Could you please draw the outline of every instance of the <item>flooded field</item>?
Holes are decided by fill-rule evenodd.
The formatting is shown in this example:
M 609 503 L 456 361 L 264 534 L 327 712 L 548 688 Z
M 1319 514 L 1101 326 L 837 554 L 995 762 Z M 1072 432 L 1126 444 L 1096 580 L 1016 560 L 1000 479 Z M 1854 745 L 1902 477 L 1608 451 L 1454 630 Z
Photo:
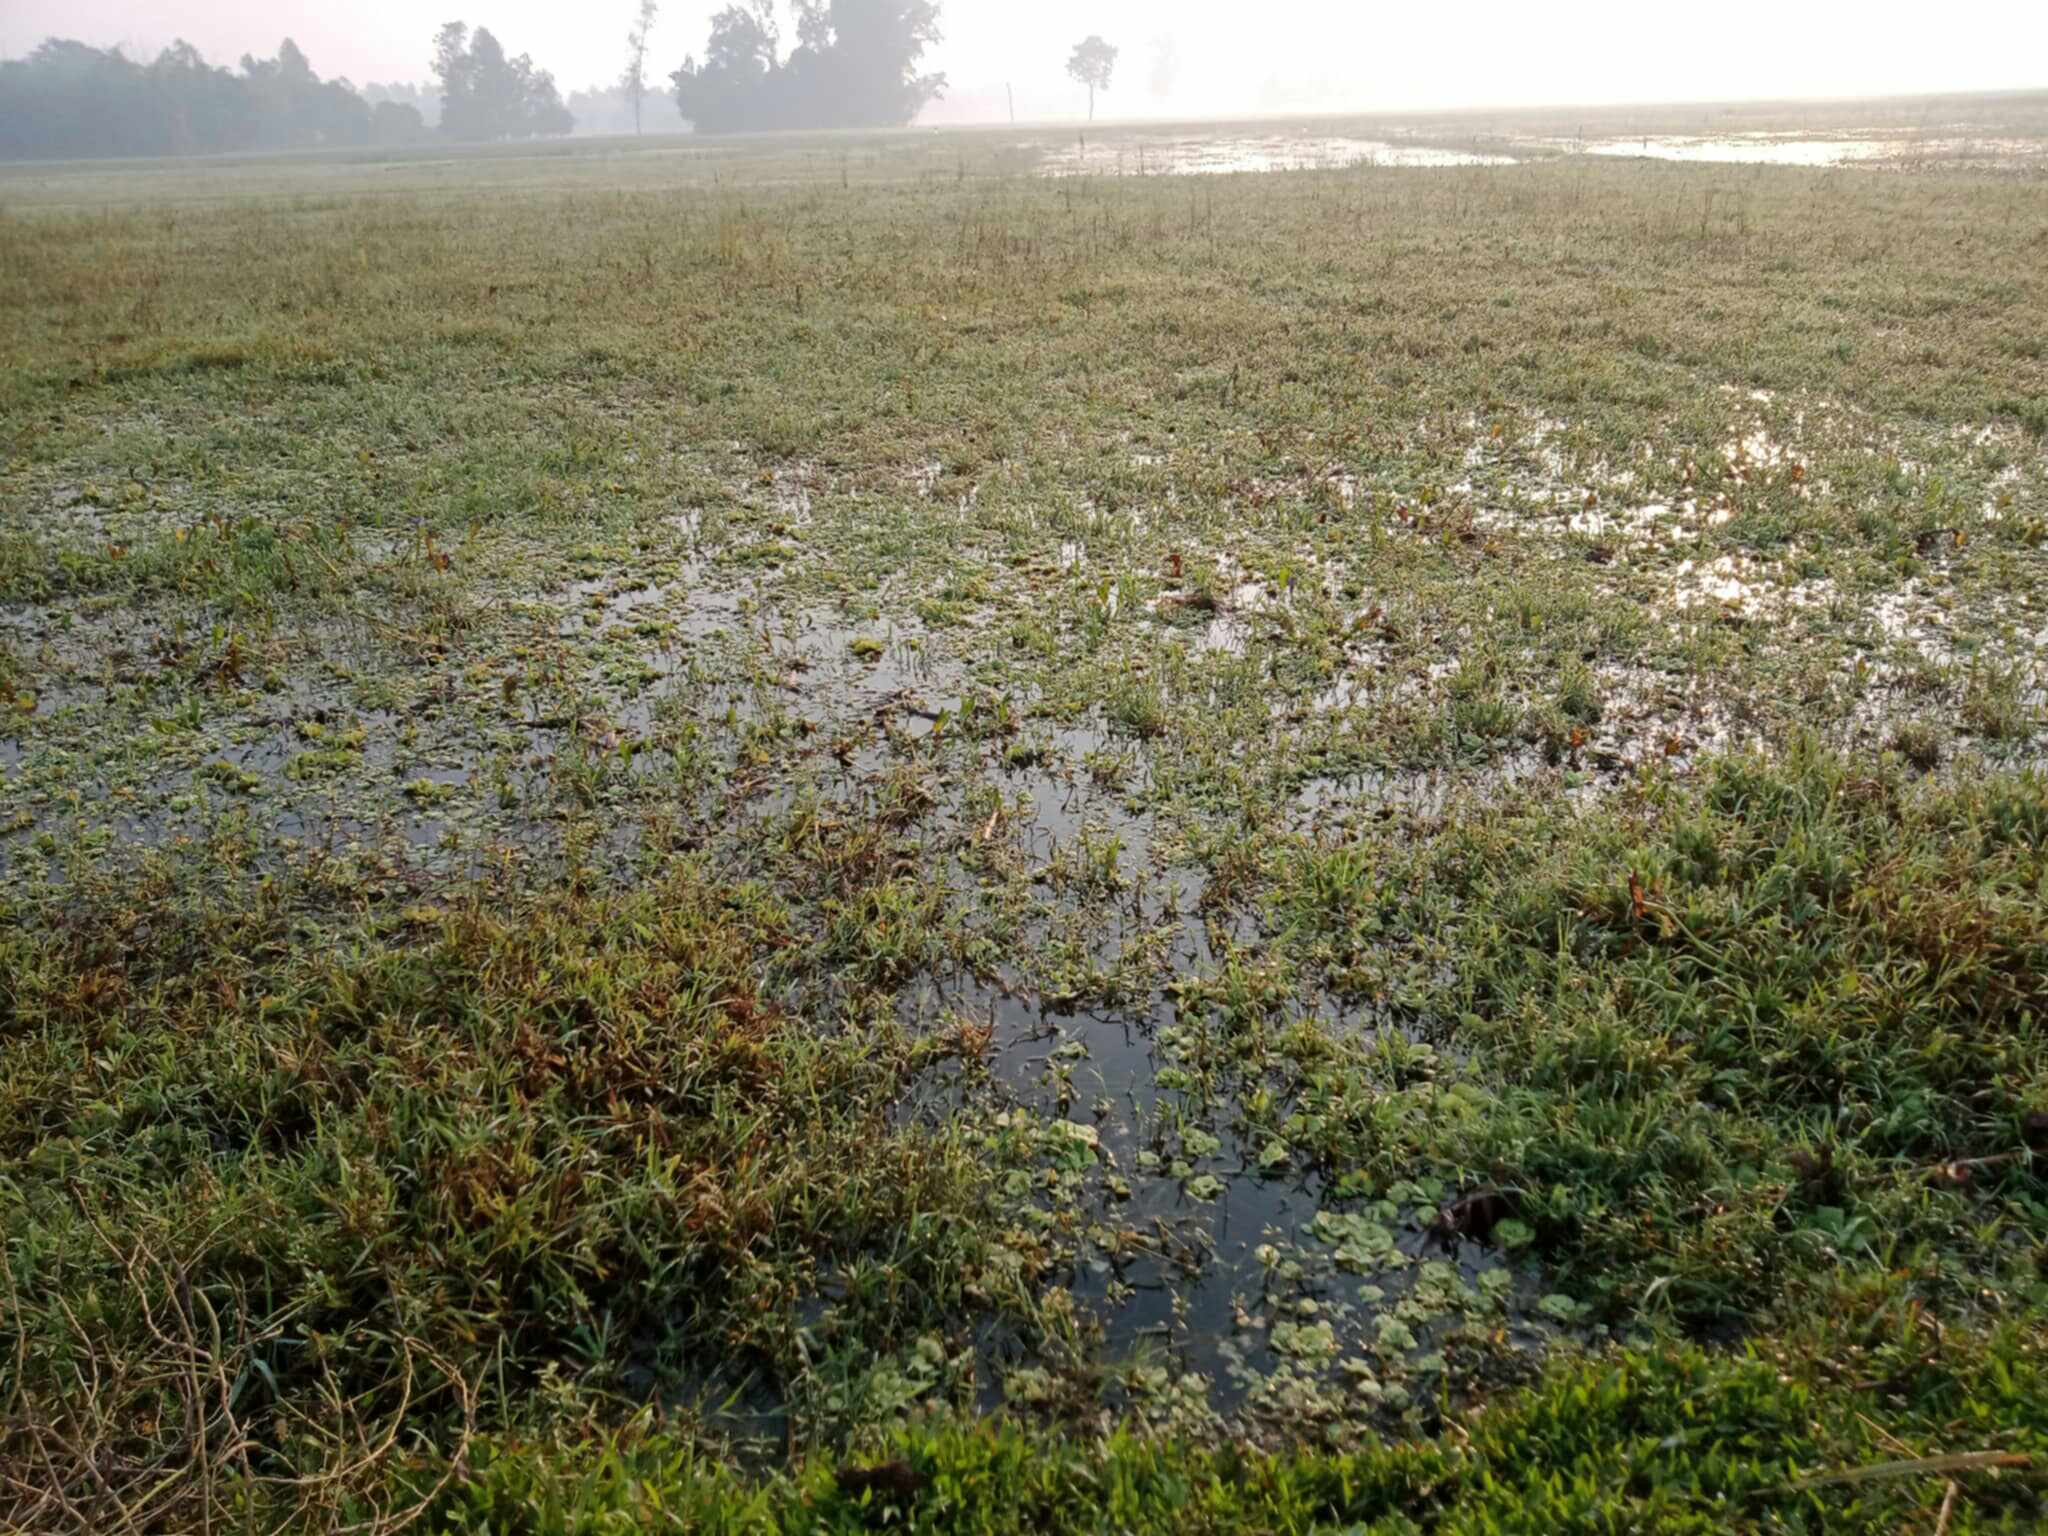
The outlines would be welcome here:
M 1695 162 L 1820 167 L 1894 158 L 1906 151 L 1902 141 L 1882 139 L 1816 139 L 1753 137 L 1716 139 L 1658 138 L 1596 142 L 1583 145 L 1584 154 L 1637 157 Z
M 1801 170 L 1881 159 L 1851 132 L 1580 138 L 1531 124 L 832 137 L 491 159 L 483 188 L 452 197 L 438 165 L 131 167 L 0 180 L 8 405 L 0 482 L 0 1070 L 11 1177 L 0 1189 L 22 1393 L 72 1402 L 78 1359 L 104 1360 L 103 1466 L 187 1465 L 193 1452 L 154 1394 L 179 1361 L 241 1385 L 225 1420 L 265 1457 L 402 1508 L 419 1468 L 461 1469 L 518 1504 L 522 1461 L 571 1442 L 723 1470 L 816 1465 L 819 1506 L 859 1518 L 835 1459 L 926 1456 L 924 1434 L 1080 1436 L 1118 1425 L 1175 1446 L 1349 1454 L 1386 1471 L 1388 1521 L 1435 1507 L 1412 1488 L 1562 1479 L 1549 1403 L 1599 1397 L 1653 1497 L 1823 1522 L 1862 1493 L 1788 1486 L 1786 1468 L 2040 1447 L 2048 978 L 2048 321 L 2035 182 L 2005 166 L 1815 179 Z M 2044 1495 L 2029 1462 L 1982 1496 L 2020 1520 Z M 1890 1530 L 1923 1513 L 1904 1483 L 1871 1503 Z M 1711 1492 L 1669 1492 L 1738 1441 Z
M 1857 168 L 1871 170 L 1977 169 L 2034 174 L 2048 168 L 2048 132 L 2036 137 L 1949 123 L 1920 128 L 1874 124 L 1851 133 L 1593 134 L 1551 135 L 1492 120 L 1463 135 L 1450 125 L 1398 126 L 1387 136 L 1325 132 L 1317 124 L 1279 132 L 1238 132 L 1222 126 L 1191 132 L 1115 126 L 1062 141 L 1028 140 L 1038 174 L 1053 177 L 1167 175 L 1171 176 L 1377 169 L 1449 169 L 1499 167 L 1577 156 L 1804 169 Z
M 1995 166 L 2021 170 L 2048 168 L 2048 142 L 2024 138 L 1875 133 L 1860 138 L 1817 138 L 1750 135 L 1720 138 L 1651 137 L 1563 143 L 1554 146 L 1569 153 L 1707 163 L 1809 167 L 1859 166 L 1895 169 L 1920 169 L 1933 164 Z
M 1338 170 L 1363 167 L 1442 168 L 1515 164 L 1512 156 L 1368 139 L 1309 135 L 1223 136 L 1212 134 L 1196 136 L 1159 135 L 1124 132 L 1090 147 L 1084 134 L 1070 148 L 1049 152 L 1040 163 L 1041 173 L 1052 176 L 1097 175 L 1207 175 L 1303 170 Z

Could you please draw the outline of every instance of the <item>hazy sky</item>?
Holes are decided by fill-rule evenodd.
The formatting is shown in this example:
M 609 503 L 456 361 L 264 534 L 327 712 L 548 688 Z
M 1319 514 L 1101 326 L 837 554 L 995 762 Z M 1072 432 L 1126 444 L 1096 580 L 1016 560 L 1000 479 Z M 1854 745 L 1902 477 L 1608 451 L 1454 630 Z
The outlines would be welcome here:
M 1100 32 L 1123 50 L 1113 88 L 1098 104 L 1103 117 L 1282 111 L 1809 96 L 2048 86 L 2048 0 L 1716 0 L 1691 6 L 1650 0 L 1552 0 L 1543 6 L 1499 0 L 1414 5 L 1318 0 L 944 0 L 945 43 L 929 63 L 952 77 L 947 119 L 999 116 L 1005 82 L 1014 85 L 1021 118 L 1078 116 L 1086 97 L 1062 76 L 1067 49 L 1085 33 Z M 295 38 L 321 73 L 367 80 L 426 79 L 431 34 L 452 15 L 490 26 L 513 52 L 528 51 L 568 89 L 615 78 L 634 0 L 243 0 L 0 0 L 0 52 L 17 56 L 51 33 L 146 54 L 181 36 L 219 63 Z M 702 48 L 714 0 L 667 0 L 654 42 L 662 73 Z

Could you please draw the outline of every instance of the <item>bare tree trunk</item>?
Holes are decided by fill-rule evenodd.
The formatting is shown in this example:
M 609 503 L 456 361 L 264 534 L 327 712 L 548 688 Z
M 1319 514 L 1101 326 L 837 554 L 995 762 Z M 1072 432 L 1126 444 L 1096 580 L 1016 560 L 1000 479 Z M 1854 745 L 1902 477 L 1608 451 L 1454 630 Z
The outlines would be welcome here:
M 1095 90 L 1092 84 L 1089 85 L 1089 99 L 1088 120 L 1092 125 L 1095 107 Z

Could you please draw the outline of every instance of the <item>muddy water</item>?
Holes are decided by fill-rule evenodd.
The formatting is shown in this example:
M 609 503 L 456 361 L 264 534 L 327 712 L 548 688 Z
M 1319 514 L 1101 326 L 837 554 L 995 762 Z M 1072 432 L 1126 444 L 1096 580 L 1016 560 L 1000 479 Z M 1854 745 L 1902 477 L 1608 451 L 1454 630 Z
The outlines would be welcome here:
M 1076 1200 L 1083 1235 L 1060 1283 L 1098 1325 L 1110 1360 L 1143 1356 L 1204 1380 L 1211 1412 L 1259 1416 L 1277 1412 L 1276 1383 L 1343 1396 L 1362 1380 L 1392 1403 L 1433 1389 L 1435 1353 L 1463 1316 L 1421 1301 L 1448 1287 L 1498 1298 L 1508 1335 L 1530 1347 L 1555 1330 L 1536 1311 L 1542 1276 L 1479 1243 L 1431 1236 L 1434 1201 L 1414 1195 L 1385 1217 L 1390 1246 L 1365 1265 L 1324 1239 L 1318 1218 L 1355 1219 L 1370 1204 L 1295 1158 L 1271 1132 L 1250 1129 L 1244 1103 L 1259 1081 L 1227 1078 L 1217 1096 L 1190 1091 L 1185 1068 L 1227 1024 L 1176 996 L 1176 985 L 1257 958 L 1263 936 L 1256 916 L 1210 909 L 1203 871 L 1171 863 L 1151 815 L 1129 811 L 1126 798 L 1087 786 L 1072 765 L 1111 744 L 1106 733 L 1087 727 L 1063 730 L 1047 765 L 1002 776 L 1007 797 L 1031 807 L 1028 822 L 1005 831 L 1046 871 L 1077 847 L 1113 849 L 1119 899 L 1087 908 L 1086 963 L 1093 976 L 1146 976 L 1136 992 L 1108 999 L 1050 995 L 1033 965 L 1004 965 L 992 972 L 944 971 L 916 978 L 900 995 L 900 1016 L 913 1031 L 940 1032 L 968 1023 L 989 1034 L 982 1066 L 933 1072 L 898 1107 L 901 1119 L 941 1124 L 993 1090 L 1006 1115 L 1065 1132 L 1081 1174 Z M 1386 1032 L 1419 1044 L 1417 1025 L 1369 1008 L 1313 998 L 1291 1003 L 1276 1032 L 1300 1022 L 1363 1050 Z M 1404 786 L 1362 780 L 1330 793 L 1363 816 L 1409 809 Z M 1035 940 L 1058 941 L 1076 914 L 1049 883 Z M 1385 1353 L 1398 1313 L 1415 1324 L 1391 1362 Z

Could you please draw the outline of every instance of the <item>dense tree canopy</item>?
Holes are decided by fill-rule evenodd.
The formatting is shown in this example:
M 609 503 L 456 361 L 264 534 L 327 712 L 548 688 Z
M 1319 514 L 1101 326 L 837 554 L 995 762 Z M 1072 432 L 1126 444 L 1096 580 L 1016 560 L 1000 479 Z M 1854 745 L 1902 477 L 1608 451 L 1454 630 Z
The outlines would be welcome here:
M 273 60 L 244 56 L 239 73 L 208 64 L 191 45 L 178 41 L 146 65 L 115 49 L 98 49 L 76 41 L 50 39 L 25 58 L 0 64 L 0 158 L 49 158 L 161 155 L 403 142 L 423 131 L 417 112 L 396 104 L 373 107 L 342 80 L 321 81 L 301 50 L 287 38 Z
M 417 112 L 426 127 L 432 128 L 438 125 L 440 110 L 440 98 L 435 88 L 419 83 L 395 81 L 388 83 L 368 82 L 358 88 L 358 92 L 374 109 L 386 103 L 409 108 Z
M 573 128 L 573 119 L 564 106 L 551 73 L 537 68 L 527 54 L 510 58 L 490 30 L 479 26 L 473 33 L 462 21 L 448 22 L 437 35 L 433 70 L 441 85 L 442 105 L 440 131 L 451 138 L 485 141 L 565 134 Z
M 940 40 L 937 0 L 794 0 L 797 44 L 786 59 L 781 57 L 781 33 L 772 0 L 752 0 L 751 6 L 732 4 L 715 16 L 702 64 L 693 57 L 671 76 L 679 110 L 702 133 L 777 129 L 905 125 L 946 87 L 944 74 L 918 74 L 917 65 L 927 49 Z
M 289 37 L 282 42 L 276 59 L 261 60 L 245 54 L 241 62 L 242 75 L 255 118 L 258 141 L 268 146 L 291 147 L 359 143 L 365 139 L 364 124 L 371 114 L 368 104 L 343 81 L 320 81 L 305 55 Z

